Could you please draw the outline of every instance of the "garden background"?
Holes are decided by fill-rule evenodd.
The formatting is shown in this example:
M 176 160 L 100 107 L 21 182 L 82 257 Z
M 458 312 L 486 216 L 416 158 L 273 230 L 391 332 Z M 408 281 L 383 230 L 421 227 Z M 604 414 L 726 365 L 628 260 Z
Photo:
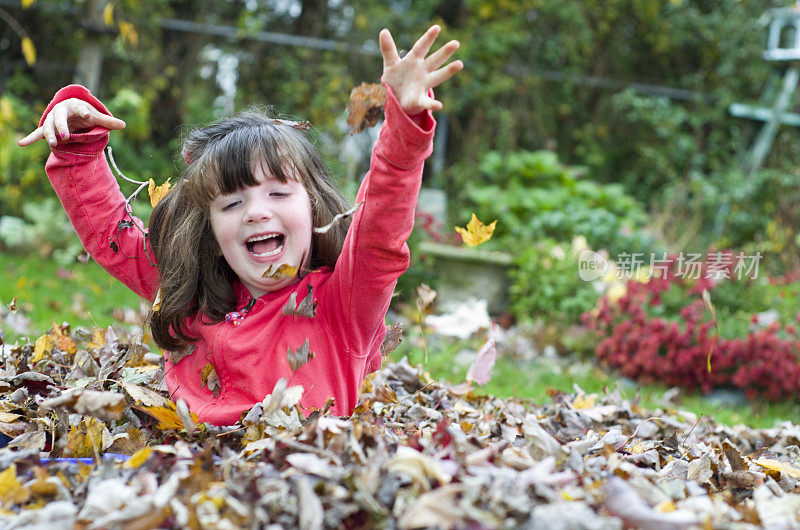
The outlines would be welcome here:
M 400 283 L 391 318 L 406 321 L 406 340 L 391 356 L 422 364 L 434 377 L 462 381 L 475 352 L 487 338 L 484 331 L 464 339 L 446 338 L 424 327 L 415 302 L 420 282 L 438 288 L 437 260 L 421 251 L 423 240 L 461 245 L 452 227 L 465 224 L 473 211 L 483 222 L 498 220 L 495 235 L 480 250 L 511 255 L 509 306 L 495 316 L 509 330 L 490 379 L 480 392 L 545 401 L 555 391 L 619 389 L 631 396 L 640 393 L 645 404 L 659 402 L 668 387 L 678 386 L 683 406 L 725 422 L 769 427 L 782 420 L 798 421 L 798 302 L 800 163 L 797 127 L 780 126 L 767 157 L 757 170 L 747 170 L 747 154 L 763 123 L 731 115 L 731 103 L 768 104 L 770 82 L 787 64 L 764 60 L 770 8 L 789 7 L 792 2 L 743 0 L 481 0 L 368 2 L 356 0 L 234 1 L 0 1 L 0 217 L 2 329 L 7 343 L 34 341 L 55 324 L 142 327 L 148 307 L 80 255 L 81 249 L 44 175 L 45 143 L 21 150 L 15 141 L 32 130 L 55 90 L 75 80 L 88 85 L 128 127 L 110 138 L 117 164 L 129 177 L 161 183 L 179 175 L 184 161 L 178 156 L 181 132 L 251 104 L 271 105 L 283 115 L 308 120 L 343 188 L 353 197 L 375 130 L 351 136 L 344 121 L 351 88 L 379 80 L 378 30 L 390 27 L 399 47 L 408 46 L 431 22 L 443 25 L 443 39 L 459 38 L 465 70 L 436 93 L 445 104 L 434 153 L 426 169 L 424 187 L 442 190 L 448 204 L 444 218 L 422 212 L 411 242 L 415 263 Z M 663 275 L 644 267 L 630 279 L 610 274 L 588 283 L 578 276 L 580 252 L 590 249 L 619 262 L 620 255 L 662 256 Z M 680 277 L 681 255 L 700 254 L 705 264 L 697 281 Z M 733 267 L 736 255 L 761 256 L 757 275 L 737 279 Z M 708 279 L 708 256 L 728 262 L 727 278 Z M 147 200 L 138 200 L 134 210 L 145 219 L 150 211 Z M 126 195 L 136 187 L 122 182 Z

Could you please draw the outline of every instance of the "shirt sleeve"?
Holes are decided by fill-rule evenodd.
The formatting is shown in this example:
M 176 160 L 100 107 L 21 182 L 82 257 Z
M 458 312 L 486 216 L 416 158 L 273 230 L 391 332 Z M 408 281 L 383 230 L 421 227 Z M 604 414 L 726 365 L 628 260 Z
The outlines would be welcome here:
M 361 206 L 354 216 L 341 253 L 332 276 L 334 299 L 326 301 L 339 306 L 332 316 L 333 324 L 343 335 L 349 355 L 365 363 L 365 371 L 373 371 L 381 366 L 379 348 L 386 331 L 384 321 L 398 277 L 409 267 L 410 253 L 406 242 L 413 228 L 416 204 L 420 188 L 424 161 L 432 152 L 432 142 L 436 123 L 429 110 L 412 117 L 404 113 L 390 87 L 386 86 L 387 98 L 384 110 L 385 118 L 379 137 L 373 148 L 369 171 L 362 182 L 356 200 Z
M 125 199 L 102 151 L 108 142 L 109 131 L 101 126 L 72 132 L 66 141 L 62 140 L 52 150 L 46 164 L 46 169 L 49 179 L 84 247 L 103 268 L 142 297 L 152 301 L 157 289 L 158 277 L 154 256 L 144 235 L 145 228 L 139 219 L 128 214 L 125 207 Z M 84 87 L 79 85 L 70 85 L 58 91 L 40 119 L 40 127 L 55 104 L 70 98 L 82 99 L 101 112 L 111 115 L 107 108 Z

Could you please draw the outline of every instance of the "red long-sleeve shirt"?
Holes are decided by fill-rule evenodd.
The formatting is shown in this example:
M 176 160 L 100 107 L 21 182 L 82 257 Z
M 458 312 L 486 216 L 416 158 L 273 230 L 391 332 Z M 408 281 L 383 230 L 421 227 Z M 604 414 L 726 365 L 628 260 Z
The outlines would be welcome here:
M 360 187 L 356 201 L 363 203 L 355 215 L 336 266 L 305 275 L 298 283 L 260 296 L 237 324 L 226 321 L 211 325 L 201 323 L 199 314 L 187 320 L 189 335 L 199 336 L 193 352 L 175 364 L 166 359 L 166 383 L 174 400 L 182 398 L 201 421 L 222 425 L 235 423 L 242 413 L 271 393 L 277 380 L 285 378 L 289 385 L 302 385 L 305 392 L 300 404 L 309 409 L 321 407 L 328 397 L 335 397 L 334 414 L 349 415 L 357 402 L 360 386 L 366 374 L 381 367 L 380 347 L 386 332 L 384 320 L 397 279 L 408 268 L 409 252 L 406 241 L 411 232 L 424 161 L 431 152 L 435 121 L 429 111 L 409 118 L 388 87 L 384 124 L 372 152 L 370 169 Z M 152 301 L 158 288 L 158 273 L 145 250 L 146 240 L 141 231 L 133 227 L 119 228 L 118 222 L 127 218 L 124 206 L 125 200 L 102 152 L 108 140 L 108 130 L 96 127 L 90 130 L 77 132 L 54 147 L 45 167 L 51 182 L 86 250 L 102 267 L 142 297 Z M 318 303 L 316 317 L 283 316 L 283 309 L 293 292 L 299 302 L 306 296 L 309 284 Z M 105 114 L 111 112 L 82 86 L 72 85 L 59 90 L 45 112 L 41 122 L 56 103 L 74 97 L 86 101 Z M 287 359 L 287 347 L 296 350 L 308 339 L 314 357 L 293 373 Z M 222 386 L 217 398 L 202 382 L 201 372 L 210 362 Z M 238 311 L 252 302 L 249 292 L 237 281 Z

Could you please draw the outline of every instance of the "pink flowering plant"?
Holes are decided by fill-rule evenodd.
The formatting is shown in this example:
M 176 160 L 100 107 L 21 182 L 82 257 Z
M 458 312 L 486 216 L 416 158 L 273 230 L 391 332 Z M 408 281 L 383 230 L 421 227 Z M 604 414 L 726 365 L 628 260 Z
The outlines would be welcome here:
M 709 263 L 703 263 L 696 278 L 680 276 L 678 258 L 670 256 L 659 270 L 645 279 L 628 281 L 623 295 L 617 299 L 604 295 L 595 309 L 582 315 L 583 324 L 595 333 L 598 341 L 594 354 L 601 363 L 617 369 L 625 376 L 643 383 L 657 382 L 706 393 L 717 387 L 740 388 L 748 398 L 765 398 L 772 401 L 797 398 L 800 394 L 800 337 L 794 323 L 800 316 L 791 312 L 796 310 L 797 283 L 773 279 L 767 282 L 760 278 L 737 278 L 732 264 L 709 271 Z

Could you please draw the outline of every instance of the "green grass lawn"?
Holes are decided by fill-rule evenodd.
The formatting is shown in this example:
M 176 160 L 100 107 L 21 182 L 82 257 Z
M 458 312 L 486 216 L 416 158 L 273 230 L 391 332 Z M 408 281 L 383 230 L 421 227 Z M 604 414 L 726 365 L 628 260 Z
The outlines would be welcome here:
M 0 268 L 3 272 L 4 281 L 0 282 L 0 302 L 6 306 L 16 297 L 16 303 L 31 321 L 31 340 L 48 330 L 52 321 L 59 323 L 66 321 L 73 326 L 90 326 L 96 324 L 103 327 L 114 323 L 113 310 L 117 308 L 140 309 L 140 298 L 121 283 L 112 277 L 93 261 L 84 264 L 76 262 L 67 267 L 61 267 L 51 260 L 43 259 L 37 256 L 24 256 L 2 252 L 0 256 Z M 1 323 L 8 340 L 15 340 L 19 336 Z
M 756 428 L 771 428 L 784 421 L 800 423 L 800 403 L 771 403 L 760 401 L 733 404 L 700 394 L 681 391 L 677 406 L 665 404 L 664 397 L 667 387 L 656 385 L 640 385 L 601 368 L 589 360 L 583 360 L 576 357 L 549 357 L 537 356 L 525 359 L 516 359 L 511 356 L 498 355 L 491 379 L 486 385 L 477 388 L 476 393 L 504 397 L 519 397 L 537 403 L 549 402 L 548 390 L 556 390 L 568 393 L 575 392 L 574 385 L 589 393 L 602 393 L 605 388 L 612 391 L 617 387 L 625 399 L 632 399 L 638 392 L 639 404 L 646 409 L 680 408 L 728 425 L 744 424 Z M 417 326 L 404 332 L 405 340 L 390 357 L 394 360 L 407 356 L 412 365 L 422 365 L 431 377 L 457 383 L 465 381 L 467 371 L 483 341 L 479 339 L 465 341 L 425 335 L 425 348 Z

